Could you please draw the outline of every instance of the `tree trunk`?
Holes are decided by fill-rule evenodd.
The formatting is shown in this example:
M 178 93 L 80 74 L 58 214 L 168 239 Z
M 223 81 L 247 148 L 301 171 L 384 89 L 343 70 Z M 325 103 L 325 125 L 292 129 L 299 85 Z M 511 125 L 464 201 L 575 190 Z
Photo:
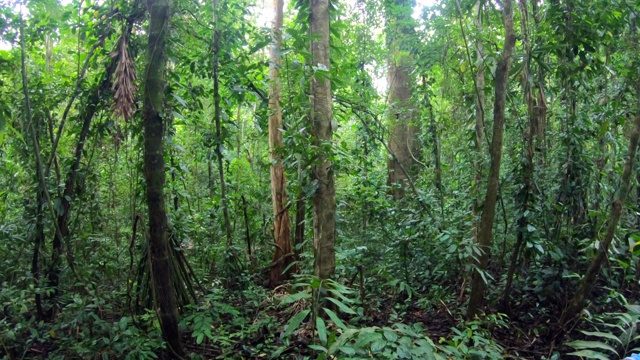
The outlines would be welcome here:
M 289 266 L 294 260 L 291 242 L 289 210 L 287 206 L 286 181 L 282 160 L 283 137 L 282 133 L 283 121 L 280 101 L 282 88 L 280 78 L 280 70 L 282 66 L 282 61 L 280 51 L 282 45 L 283 9 L 283 0 L 274 0 L 275 14 L 271 32 L 272 44 L 270 51 L 270 67 L 269 71 L 270 79 L 269 108 L 271 112 L 269 119 L 269 142 L 271 166 L 271 189 L 274 217 L 274 235 L 275 245 L 268 284 L 272 287 L 277 286 L 280 282 L 288 279 L 290 274 Z
M 517 199 L 520 208 L 517 223 L 516 240 L 510 261 L 505 288 L 503 293 L 502 306 L 504 313 L 511 314 L 510 297 L 512 284 L 516 269 L 519 254 L 522 247 L 525 243 L 529 233 L 528 226 L 529 226 L 528 215 L 532 193 L 534 165 L 533 163 L 534 151 L 534 139 L 537 135 L 536 126 L 539 120 L 537 117 L 538 113 L 535 109 L 536 105 L 536 99 L 534 93 L 534 81 L 529 82 L 531 70 L 532 50 L 530 41 L 530 37 L 527 5 L 526 0 L 520 0 L 521 10 L 521 24 L 524 37 L 523 45 L 525 52 L 525 64 L 523 70 L 523 81 L 524 97 L 527 107 L 527 112 L 528 126 L 523 130 L 524 158 L 521 171 L 522 181 L 522 186 L 517 195 Z
M 299 159 L 298 166 L 298 180 L 300 184 L 300 189 L 297 195 L 296 204 L 295 230 L 294 233 L 294 252 L 297 260 L 302 250 L 302 245 L 304 241 L 305 226 L 306 216 L 306 199 L 304 193 L 304 189 L 306 182 L 302 175 L 302 166 L 301 159 Z
M 216 130 L 216 143 L 215 152 L 217 157 L 220 182 L 220 186 L 223 209 L 223 217 L 225 224 L 226 240 L 227 248 L 231 247 L 232 241 L 232 234 L 228 211 L 228 202 L 226 194 L 226 186 L 224 174 L 222 151 L 222 147 L 221 114 L 219 86 L 219 59 L 221 32 L 218 27 L 217 12 L 218 14 L 218 0 L 214 0 L 213 18 L 214 24 L 213 55 L 213 75 L 214 97 L 214 118 Z
M 422 83 L 425 103 L 429 114 L 429 130 L 432 141 L 432 152 L 434 160 L 435 176 L 435 185 L 438 192 L 442 220 L 444 223 L 444 192 L 442 180 L 442 169 L 439 138 L 435 119 L 435 115 L 427 87 L 427 79 L 425 75 L 422 75 Z
M 402 168 L 403 168 L 411 175 L 415 157 L 419 157 L 420 146 L 417 137 L 420 128 L 416 125 L 416 109 L 411 100 L 413 92 L 413 81 L 411 73 L 413 69 L 413 59 L 406 49 L 408 41 L 407 35 L 413 32 L 411 21 L 412 6 L 409 0 L 395 0 L 392 4 L 388 5 L 386 11 L 387 23 L 387 39 L 390 56 L 388 67 L 387 80 L 389 85 L 388 104 L 389 140 L 389 149 L 396 158 L 391 157 L 388 161 L 388 183 L 392 188 L 392 194 L 395 200 L 403 199 L 408 179 Z
M 44 242 L 44 220 L 43 211 L 45 200 L 45 189 L 46 183 L 42 173 L 42 165 L 39 156 L 39 138 L 32 121 L 32 116 L 28 85 L 26 49 L 24 29 L 24 25 L 21 21 L 20 32 L 21 58 L 21 66 L 22 88 L 24 96 L 25 115 L 25 131 L 31 133 L 31 138 L 33 142 L 34 159 L 36 174 L 36 180 L 38 184 L 36 195 L 36 205 L 35 214 L 36 221 L 34 239 L 34 250 L 32 260 L 31 272 L 33 277 L 35 288 L 38 289 L 40 285 L 39 255 L 41 246 Z M 42 305 L 41 294 L 36 289 L 35 298 L 37 317 L 41 321 L 44 317 L 44 313 Z
M 495 72 L 495 90 L 493 136 L 490 150 L 491 160 L 486 193 L 477 241 L 482 253 L 478 257 L 475 270 L 472 275 L 471 291 L 467 314 L 467 319 L 472 319 L 478 312 L 482 303 L 485 285 L 484 278 L 481 273 L 487 271 L 492 242 L 492 231 L 499 184 L 499 179 L 505 118 L 505 110 L 508 80 L 516 38 L 514 27 L 512 0 L 504 0 L 503 5 L 503 21 L 505 29 L 505 39 L 501 58 L 498 63 Z
M 481 208 L 480 191 L 483 175 L 485 154 L 483 144 L 485 140 L 484 136 L 485 98 L 485 70 L 483 56 L 484 58 L 484 48 L 480 39 L 483 25 L 482 18 L 482 1 L 478 0 L 475 5 L 475 18 L 474 20 L 477 34 L 476 37 L 476 56 L 478 64 L 475 76 L 474 83 L 476 94 L 475 102 L 476 106 L 475 121 L 475 140 L 476 152 L 473 163 L 474 169 L 474 176 L 472 189 L 473 193 L 473 214 L 474 222 L 472 238 L 477 241 L 477 237 L 480 225 L 478 218 L 478 214 Z
M 608 250 L 613 240 L 618 223 L 620 219 L 625 201 L 629 191 L 631 174 L 634 169 L 636 155 L 640 133 L 640 84 L 636 83 L 636 96 L 637 106 L 633 129 L 630 136 L 627 158 L 623 168 L 623 172 L 617 196 L 611 206 L 611 214 L 606 233 L 604 238 L 601 242 L 597 253 L 580 282 L 578 288 L 569 304 L 563 313 L 559 322 L 562 327 L 574 318 L 584 307 L 584 303 L 595 283 L 602 267 L 608 257 Z M 635 20 L 631 24 L 634 40 L 634 51 L 637 52 L 638 47 L 637 30 Z M 637 64 L 637 54 L 635 63 Z
M 322 279 L 328 279 L 332 277 L 335 271 L 335 216 L 336 208 L 333 164 L 330 162 L 332 133 L 332 109 L 331 86 L 328 74 L 330 67 L 329 45 L 330 41 L 330 29 L 329 0 L 311 0 L 310 6 L 309 29 L 311 37 L 311 62 L 316 70 L 315 75 L 311 78 L 310 101 L 311 108 L 310 115 L 313 146 L 316 152 L 315 160 L 312 169 L 312 178 L 313 184 L 316 189 L 313 199 L 313 214 L 315 275 Z
M 148 47 L 148 61 L 144 81 L 145 85 L 143 103 L 144 133 L 144 170 L 149 220 L 149 245 L 152 283 L 156 310 L 163 336 L 169 347 L 171 352 L 180 357 L 184 356 L 178 328 L 178 313 L 175 289 L 172 284 L 173 270 L 167 232 L 168 225 L 164 197 L 165 170 L 164 151 L 164 136 L 163 109 L 164 93 L 166 82 L 165 77 L 167 53 L 166 44 L 166 39 L 170 22 L 170 5 L 169 0 L 147 0 L 147 7 L 150 13 Z

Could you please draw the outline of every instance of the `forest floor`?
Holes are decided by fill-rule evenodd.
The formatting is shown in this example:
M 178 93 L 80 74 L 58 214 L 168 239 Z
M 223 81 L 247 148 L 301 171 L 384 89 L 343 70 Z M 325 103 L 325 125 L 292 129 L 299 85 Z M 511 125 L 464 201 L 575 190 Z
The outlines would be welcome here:
M 438 306 L 425 309 L 421 308 L 415 300 L 406 301 L 400 316 L 392 313 L 398 300 L 389 298 L 378 304 L 377 308 L 367 311 L 366 320 L 359 320 L 358 325 L 362 327 L 378 327 L 389 326 L 398 322 L 409 325 L 420 324 L 429 338 L 436 344 L 445 344 L 460 331 L 457 327 L 463 326 L 459 303 L 446 304 L 442 301 Z M 568 349 L 559 349 L 548 335 L 553 326 L 551 319 L 546 316 L 527 316 L 525 320 L 509 320 L 505 326 L 496 326 L 489 330 L 491 341 L 503 347 L 502 359 L 552 359 L 552 353 Z M 277 336 L 270 327 L 264 326 L 255 331 L 251 336 L 230 345 L 230 349 L 223 350 L 213 344 L 204 343 L 197 345 L 193 337 L 185 335 L 184 342 L 188 351 L 201 356 L 206 359 L 221 358 L 246 359 L 265 359 L 271 356 L 268 350 L 283 346 L 282 339 Z M 285 349 L 276 359 L 300 359 L 305 358 L 315 359 L 317 355 L 309 346 L 317 342 L 312 328 L 303 324 L 300 331 L 295 332 Z M 293 315 L 291 309 L 281 309 L 265 302 L 263 308 L 251 308 L 250 312 L 256 314 L 256 318 L 267 314 L 273 319 L 278 319 L 277 329 L 282 330 Z M 465 329 L 470 341 L 469 346 L 482 346 L 482 342 L 473 343 L 474 336 L 470 333 L 475 329 Z M 237 299 L 238 306 L 247 306 L 241 300 Z M 453 360 L 457 357 L 447 357 Z M 331 358 L 339 359 L 340 356 Z

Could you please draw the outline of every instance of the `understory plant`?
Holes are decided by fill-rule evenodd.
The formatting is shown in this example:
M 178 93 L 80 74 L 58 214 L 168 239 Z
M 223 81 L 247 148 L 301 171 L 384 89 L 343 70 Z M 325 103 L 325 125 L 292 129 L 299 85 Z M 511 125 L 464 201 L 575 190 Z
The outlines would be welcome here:
M 586 359 L 598 359 L 602 360 L 613 359 L 623 359 L 631 354 L 640 352 L 640 335 L 639 331 L 640 321 L 640 305 L 626 305 L 626 312 L 609 313 L 592 316 L 586 319 L 595 329 L 591 331 L 581 330 L 581 333 L 587 338 L 584 340 L 575 340 L 565 344 L 577 350 L 568 354 L 570 355 L 579 356 Z

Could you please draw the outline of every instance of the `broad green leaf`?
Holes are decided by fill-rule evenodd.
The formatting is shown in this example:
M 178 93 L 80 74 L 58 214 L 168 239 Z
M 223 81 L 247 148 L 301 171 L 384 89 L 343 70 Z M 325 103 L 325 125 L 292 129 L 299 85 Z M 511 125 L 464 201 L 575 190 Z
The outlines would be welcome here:
M 322 344 L 325 345 L 327 344 L 327 332 L 326 325 L 324 321 L 321 317 L 317 317 L 316 320 L 316 329 L 318 333 L 318 336 Z
M 635 314 L 640 314 L 640 305 L 626 305 L 625 307 L 631 312 Z
M 591 350 L 581 350 L 579 351 L 570 353 L 567 355 L 571 355 L 584 357 L 588 359 L 609 360 L 610 360 L 610 356 Z
M 354 334 L 358 333 L 359 329 L 348 329 L 330 346 L 329 351 L 330 354 L 335 354 L 341 346 L 345 344 Z
M 314 350 L 323 352 L 327 352 L 327 349 L 323 346 L 315 344 L 310 344 L 312 345 L 308 345 L 308 347 Z
M 383 341 L 382 336 L 380 333 L 374 332 L 371 332 L 367 333 L 361 333 L 356 342 L 355 345 L 356 348 L 365 348 L 370 344 L 376 341 Z
M 187 105 L 186 101 L 181 98 L 181 97 L 174 93 L 171 93 L 171 94 L 182 106 L 187 107 Z
M 338 317 L 336 313 L 331 310 L 327 308 L 323 308 L 324 310 L 332 321 L 334 322 L 336 326 L 342 330 L 343 330 L 347 329 L 347 325 Z
M 621 344 L 622 346 L 622 341 L 617 337 L 614 335 L 610 333 L 598 332 L 585 331 L 581 331 L 583 334 L 602 338 L 607 338 L 615 341 Z
M 340 301 L 336 299 L 329 297 L 327 297 L 327 299 L 337 305 L 340 310 L 346 313 L 356 315 L 356 312 L 352 309 Z
M 383 340 L 378 340 L 374 342 L 373 343 L 371 346 L 371 351 L 374 353 L 378 352 L 385 348 L 386 344 L 387 346 L 387 341 Z
M 298 300 L 311 298 L 311 294 L 306 292 L 299 292 L 288 296 L 282 300 L 281 305 L 284 305 L 298 301 Z
M 603 342 L 597 341 L 592 341 L 576 340 L 566 344 L 576 349 L 600 349 L 610 351 L 615 354 L 618 352 L 615 349 L 609 345 Z
M 310 312 L 311 311 L 307 309 L 299 313 L 289 321 L 284 332 L 283 337 L 287 337 L 296 329 L 297 329 L 302 322 L 307 316 Z
M 356 350 L 352 347 L 347 346 L 343 346 L 342 348 L 341 346 L 339 350 L 346 354 L 348 356 L 352 356 L 356 354 Z
M 392 342 L 396 342 L 398 338 L 397 334 L 393 331 L 389 330 L 383 330 L 384 337 L 389 341 Z

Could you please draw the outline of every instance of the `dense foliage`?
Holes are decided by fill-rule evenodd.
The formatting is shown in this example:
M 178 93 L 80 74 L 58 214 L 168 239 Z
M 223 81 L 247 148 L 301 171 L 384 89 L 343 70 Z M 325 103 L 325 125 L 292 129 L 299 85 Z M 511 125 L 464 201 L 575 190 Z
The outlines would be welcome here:
M 640 349 L 640 165 L 636 162 L 640 123 L 640 59 L 638 26 L 639 2 L 631 0 L 420 0 L 320 0 L 284 2 L 282 27 L 270 26 L 279 6 L 245 0 L 106 0 L 0 0 L 0 358 L 146 358 L 437 359 L 568 358 L 623 359 Z M 180 335 L 171 334 L 171 321 Z

